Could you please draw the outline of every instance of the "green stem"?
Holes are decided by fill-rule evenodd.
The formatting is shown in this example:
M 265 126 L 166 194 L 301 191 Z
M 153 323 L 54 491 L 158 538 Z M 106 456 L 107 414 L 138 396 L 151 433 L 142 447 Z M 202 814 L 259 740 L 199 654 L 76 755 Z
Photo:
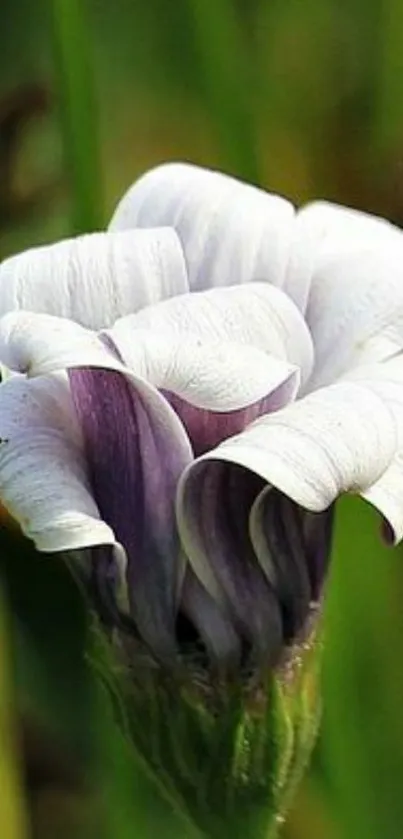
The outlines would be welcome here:
M 85 0 L 50 0 L 53 28 L 56 77 L 58 84 L 65 159 L 68 177 L 72 187 L 72 233 L 79 233 L 99 228 L 102 224 L 101 178 L 99 131 L 95 99 L 90 49 L 91 34 L 86 19 Z

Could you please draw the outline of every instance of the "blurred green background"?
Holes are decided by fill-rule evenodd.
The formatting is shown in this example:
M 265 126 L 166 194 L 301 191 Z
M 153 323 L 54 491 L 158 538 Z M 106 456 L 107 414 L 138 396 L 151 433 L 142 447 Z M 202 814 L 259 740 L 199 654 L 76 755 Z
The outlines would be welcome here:
M 164 160 L 186 160 L 223 169 L 302 203 L 318 196 L 384 215 L 399 224 L 403 223 L 403 7 L 401 0 L 86 0 L 52 0 L 34 3 L 24 0 L 2 0 L 0 36 L 0 259 L 19 249 L 67 235 L 104 226 L 118 198 L 140 172 Z M 375 514 L 361 502 L 345 498 L 338 506 L 333 561 L 326 608 L 324 670 L 324 722 L 314 760 L 283 830 L 283 839 L 397 839 L 403 835 L 403 569 L 401 552 L 383 547 Z M 116 748 L 107 704 L 87 679 L 82 659 L 83 639 L 89 630 L 67 573 L 48 560 L 21 563 L 17 547 L 3 548 L 7 594 L 0 648 L 0 785 L 9 808 L 0 803 L 0 835 L 6 839 L 26 839 L 25 804 L 21 800 L 18 759 L 12 773 L 6 769 L 14 759 L 12 734 L 23 710 L 24 721 L 40 709 L 59 736 L 66 732 L 77 762 L 75 746 L 89 739 L 114 838 L 146 836 L 135 802 L 149 799 L 157 836 L 180 836 L 165 810 L 156 811 L 151 791 L 146 787 L 128 791 L 124 750 Z M 64 753 L 62 763 L 42 737 L 39 752 L 27 722 L 23 740 L 24 752 L 35 764 L 27 780 L 37 839 L 98 835 L 96 825 L 81 826 L 80 804 L 82 788 Z

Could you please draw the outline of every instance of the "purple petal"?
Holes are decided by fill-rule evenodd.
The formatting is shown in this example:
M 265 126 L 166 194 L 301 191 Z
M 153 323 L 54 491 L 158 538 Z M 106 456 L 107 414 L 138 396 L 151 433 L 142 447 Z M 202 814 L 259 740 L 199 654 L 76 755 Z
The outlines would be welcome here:
M 125 377 L 117 372 L 101 369 L 80 368 L 69 371 L 71 391 L 84 436 L 88 467 L 93 494 L 103 518 L 113 529 L 117 540 L 125 548 L 128 560 L 127 578 L 131 612 L 139 633 L 157 655 L 166 657 L 174 654 L 179 564 L 179 545 L 174 512 L 174 500 L 178 478 L 189 459 L 189 452 L 181 439 L 173 433 L 169 406 L 161 403 L 156 411 Z
M 248 529 L 250 509 L 263 484 L 260 478 L 245 470 L 218 462 L 200 463 L 196 480 L 191 483 L 190 509 L 199 511 L 199 518 L 194 524 L 203 552 L 211 566 L 222 593 L 223 602 L 231 615 L 237 629 L 252 648 L 252 655 L 269 664 L 276 663 L 282 646 L 283 636 L 282 622 L 277 597 L 259 565 L 251 544 Z
M 181 615 L 185 617 L 195 629 L 203 644 L 213 664 L 228 670 L 234 670 L 241 660 L 241 641 L 229 615 L 219 606 L 195 575 L 192 569 L 188 564 L 181 593 Z M 179 634 L 179 641 L 184 646 L 183 634 Z M 192 647 L 195 648 L 194 638 Z
M 275 575 L 275 589 L 281 606 L 284 625 L 284 633 L 287 641 L 292 640 L 299 632 L 307 618 L 312 597 L 312 591 L 303 528 L 303 511 L 293 502 L 277 490 L 273 489 L 266 495 L 262 512 L 262 525 L 266 546 Z
M 294 376 L 291 376 L 272 392 L 263 398 L 244 408 L 226 412 L 219 412 L 201 408 L 194 406 L 178 395 L 169 391 L 163 390 L 161 392 L 176 412 L 185 428 L 193 447 L 196 458 L 219 445 L 222 441 L 243 431 L 248 425 L 259 417 L 278 410 L 286 405 L 292 399 L 295 388 Z
M 102 545 L 91 548 L 91 577 L 88 588 L 98 614 L 105 626 L 114 627 L 118 626 L 131 632 L 135 631 L 135 627 L 130 617 L 121 610 L 119 603 L 119 589 L 120 581 L 116 559 L 112 545 Z
M 329 564 L 333 529 L 335 505 L 333 505 L 322 513 L 312 513 L 307 511 L 303 511 L 303 529 L 308 570 L 311 583 L 312 593 L 312 597 L 316 602 L 320 597 L 323 585 Z
M 261 523 L 267 551 L 270 557 L 270 564 L 274 570 L 275 578 L 274 586 L 281 605 L 286 639 L 291 640 L 295 637 L 303 626 L 308 616 L 311 603 L 317 601 L 320 595 L 329 559 L 333 513 L 332 509 L 317 514 L 304 510 L 279 491 L 272 488 L 265 496 L 261 513 Z

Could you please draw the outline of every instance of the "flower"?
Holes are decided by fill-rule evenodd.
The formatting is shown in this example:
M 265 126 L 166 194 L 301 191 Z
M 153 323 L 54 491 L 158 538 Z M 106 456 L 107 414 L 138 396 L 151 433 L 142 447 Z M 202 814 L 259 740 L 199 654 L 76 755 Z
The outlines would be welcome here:
M 403 533 L 403 477 L 401 463 L 402 393 L 402 233 L 384 220 L 320 202 L 296 212 L 288 202 L 223 175 L 173 163 L 147 173 L 122 197 L 107 231 L 28 251 L 5 261 L 0 268 L 0 361 L 22 374 L 2 384 L 0 394 L 0 499 L 40 550 L 54 552 L 93 549 L 91 572 L 104 612 L 127 621 L 160 661 L 175 659 L 179 638 L 199 636 L 214 662 L 244 661 L 277 663 L 285 646 L 298 637 L 320 595 L 328 558 L 332 504 L 341 492 L 356 491 L 382 511 L 398 541 Z
M 403 536 L 403 233 L 386 221 L 319 201 L 296 212 L 289 202 L 220 174 L 173 163 L 148 172 L 122 197 L 107 231 L 28 251 L 0 265 L 0 363 L 15 373 L 0 385 L 0 500 L 40 551 L 65 554 L 78 565 L 103 621 L 131 661 L 135 689 L 126 697 L 133 740 L 151 767 L 208 836 L 228 835 L 232 826 L 244 835 L 266 835 L 282 814 L 313 744 L 318 718 L 316 619 L 328 562 L 334 502 L 342 492 L 357 492 L 379 510 L 387 524 L 386 536 L 397 543 Z M 183 664 L 191 679 L 175 679 Z M 174 692 L 164 678 L 174 673 Z M 199 687 L 207 673 L 207 696 Z

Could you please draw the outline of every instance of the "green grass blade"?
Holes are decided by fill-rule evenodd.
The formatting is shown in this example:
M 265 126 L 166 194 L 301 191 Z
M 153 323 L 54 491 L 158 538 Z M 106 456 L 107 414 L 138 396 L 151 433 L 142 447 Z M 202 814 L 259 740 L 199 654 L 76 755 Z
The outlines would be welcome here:
M 5 617 L 3 599 L 0 592 L 0 788 L 1 792 L 0 809 L 0 836 L 9 839 L 28 839 L 28 829 L 24 798 L 20 783 L 20 775 L 16 749 L 14 722 L 12 713 L 13 701 L 13 693 L 10 681 L 10 667 L 8 643 L 8 629 Z
M 379 6 L 378 36 L 379 50 L 377 71 L 374 80 L 374 87 L 372 92 L 374 113 L 373 118 L 372 132 L 376 150 L 383 155 L 393 152 L 398 153 L 400 158 L 400 147 L 403 125 L 403 113 L 401 105 L 401 88 L 403 69 L 403 54 L 401 38 L 403 22 L 403 7 L 400 0 L 389 0 Z
M 56 80 L 60 103 L 65 158 L 68 177 L 72 190 L 72 233 L 78 233 L 95 229 L 101 227 L 103 213 L 101 193 L 101 174 L 99 132 L 93 80 L 93 70 L 91 62 L 91 35 L 86 19 L 86 0 L 50 0 L 53 27 Z
M 259 183 L 260 177 L 257 152 L 250 79 L 251 59 L 240 19 L 232 0 L 189 0 L 190 8 L 194 22 L 195 38 L 198 50 L 206 101 L 218 134 L 223 165 L 234 174 L 254 183 Z

